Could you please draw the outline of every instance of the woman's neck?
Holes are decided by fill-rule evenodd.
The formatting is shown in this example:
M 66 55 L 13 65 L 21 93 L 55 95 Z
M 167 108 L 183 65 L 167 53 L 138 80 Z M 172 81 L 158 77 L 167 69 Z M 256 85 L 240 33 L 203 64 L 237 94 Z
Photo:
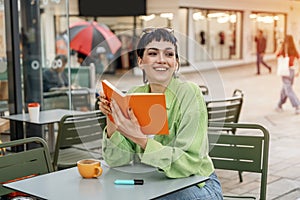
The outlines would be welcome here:
M 166 91 L 166 86 L 160 84 L 150 83 L 150 92 L 153 93 L 164 93 L 165 89 Z

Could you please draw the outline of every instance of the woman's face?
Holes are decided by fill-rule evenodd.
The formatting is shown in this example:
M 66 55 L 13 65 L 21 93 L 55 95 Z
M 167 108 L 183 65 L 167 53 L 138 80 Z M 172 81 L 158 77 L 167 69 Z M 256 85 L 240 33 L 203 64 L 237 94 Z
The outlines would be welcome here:
M 140 68 L 144 70 L 146 74 L 146 76 L 150 84 L 158 84 L 162 85 L 166 87 L 171 79 L 173 74 L 177 69 L 178 67 L 178 63 L 176 57 L 175 50 L 175 46 L 170 42 L 160 40 L 162 41 L 153 41 L 148 44 L 145 48 L 143 58 L 139 58 L 138 61 Z

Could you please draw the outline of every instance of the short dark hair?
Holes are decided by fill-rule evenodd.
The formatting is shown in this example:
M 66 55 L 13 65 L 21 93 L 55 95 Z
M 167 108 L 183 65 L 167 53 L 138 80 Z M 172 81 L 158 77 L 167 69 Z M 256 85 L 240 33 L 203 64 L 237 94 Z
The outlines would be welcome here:
M 175 52 L 177 60 L 179 58 L 177 44 L 177 40 L 173 33 L 172 33 L 168 30 L 165 28 L 153 28 L 153 31 L 151 28 L 151 31 L 143 32 L 143 34 L 138 43 L 137 46 L 136 52 L 138 57 L 142 58 L 145 50 L 145 48 L 150 42 L 155 41 L 159 41 L 163 40 L 164 41 L 171 42 L 175 47 Z
M 59 60 L 60 59 L 61 60 L 63 64 L 67 63 L 68 59 L 66 55 L 60 54 L 58 54 L 55 58 L 54 60 Z

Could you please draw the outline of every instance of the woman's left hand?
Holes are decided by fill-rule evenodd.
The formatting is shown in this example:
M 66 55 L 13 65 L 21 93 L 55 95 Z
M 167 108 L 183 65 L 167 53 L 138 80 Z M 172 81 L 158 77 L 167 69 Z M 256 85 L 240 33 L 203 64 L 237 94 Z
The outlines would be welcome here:
M 125 117 L 117 103 L 112 98 L 111 102 L 111 106 L 112 114 L 113 119 L 118 131 L 127 138 L 131 140 L 140 146 L 141 146 L 141 148 L 145 149 L 147 142 L 147 138 L 141 130 L 139 123 L 132 110 L 133 109 L 128 109 L 127 113 L 128 113 L 129 118 Z

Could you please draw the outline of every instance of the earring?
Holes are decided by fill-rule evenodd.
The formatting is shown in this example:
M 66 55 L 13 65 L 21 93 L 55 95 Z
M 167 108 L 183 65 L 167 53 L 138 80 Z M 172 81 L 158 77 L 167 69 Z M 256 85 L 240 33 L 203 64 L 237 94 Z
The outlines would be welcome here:
M 177 68 L 173 73 L 173 77 L 175 78 L 179 78 L 178 71 L 179 73 L 179 65 Z
M 145 84 L 149 82 L 148 81 L 146 77 L 146 73 L 145 73 L 144 69 L 142 70 L 143 74 L 143 81 Z
M 173 76 L 174 78 L 178 78 L 179 77 L 177 69 L 175 72 L 174 70 Z

